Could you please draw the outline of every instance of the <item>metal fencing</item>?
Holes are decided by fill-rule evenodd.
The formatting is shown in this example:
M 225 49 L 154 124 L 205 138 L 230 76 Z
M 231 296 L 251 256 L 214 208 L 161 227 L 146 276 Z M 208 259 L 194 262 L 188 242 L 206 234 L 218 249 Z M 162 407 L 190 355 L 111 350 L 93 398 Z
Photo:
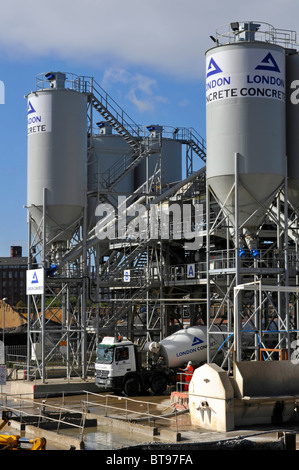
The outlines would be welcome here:
M 72 409 L 65 406 L 49 404 L 44 400 L 40 401 L 36 401 L 29 398 L 24 394 L 17 395 L 1 394 L 0 410 L 10 413 L 11 417 L 19 422 L 21 424 L 29 424 L 38 428 L 49 429 L 57 434 L 67 434 L 69 429 L 76 433 L 79 439 L 82 440 L 84 434 L 87 415 L 87 410 L 84 404 L 77 410 Z
M 17 363 L 24 366 L 26 364 L 27 358 L 27 345 L 7 345 L 9 346 L 5 346 L 5 355 L 6 363 Z
M 36 400 L 30 398 L 30 394 L 11 394 L 1 393 L 0 398 L 0 410 L 8 412 L 22 424 L 30 424 L 36 428 L 49 429 L 56 434 L 77 436 L 76 438 L 83 442 L 85 434 L 88 433 L 89 420 L 94 419 L 96 428 L 97 422 L 101 422 L 101 418 L 117 419 L 118 424 L 120 421 L 144 425 L 148 428 L 168 429 L 177 434 L 189 423 L 189 415 L 186 410 L 179 411 L 167 401 L 160 403 L 149 398 L 149 400 L 116 396 L 112 394 L 102 394 L 85 391 L 83 401 L 81 393 L 77 400 L 63 393 L 57 398 L 57 390 L 55 394 L 50 393 L 44 399 Z
M 122 419 L 123 421 L 143 424 L 144 423 L 151 427 L 159 426 L 162 427 L 167 427 L 179 434 L 180 427 L 186 424 L 184 419 L 184 423 L 180 420 L 180 416 L 188 411 L 187 409 L 179 411 L 174 407 L 172 407 L 171 402 L 167 405 L 164 403 L 157 403 L 157 402 L 131 398 L 106 394 L 98 394 L 91 392 L 86 392 L 86 401 L 81 403 L 85 405 L 86 409 L 92 410 L 92 414 L 101 415 L 108 418 L 112 418 Z M 189 420 L 189 416 L 188 414 L 187 420 Z

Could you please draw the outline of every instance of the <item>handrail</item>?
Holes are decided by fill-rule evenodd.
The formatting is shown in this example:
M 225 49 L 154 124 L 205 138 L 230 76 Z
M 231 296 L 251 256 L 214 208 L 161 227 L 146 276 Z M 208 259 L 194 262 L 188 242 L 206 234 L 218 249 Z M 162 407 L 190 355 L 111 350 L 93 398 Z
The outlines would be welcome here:
M 260 361 L 266 360 L 264 357 L 263 352 L 278 352 L 279 354 L 280 360 L 287 360 L 287 351 L 286 349 L 270 348 L 260 348 Z M 268 356 L 271 357 L 271 354 Z
M 46 419 L 51 422 L 56 423 L 57 427 L 56 432 L 59 433 L 61 423 L 69 426 L 73 429 L 78 429 L 80 438 L 82 441 L 85 426 L 87 410 L 84 404 L 81 404 L 81 409 L 78 411 L 62 406 L 58 406 L 47 404 L 45 400 L 42 402 L 37 402 L 29 398 L 25 398 L 20 394 L 18 399 L 18 395 L 1 394 L 2 398 L 4 395 L 4 403 L 0 407 L 6 410 L 11 411 L 14 415 L 19 417 L 21 423 L 24 418 L 30 416 L 36 418 L 37 422 L 37 427 L 40 427 L 41 422 Z M 62 418 L 65 413 L 73 414 L 77 413 L 81 413 L 82 415 L 80 424 L 72 423 Z M 59 419 L 50 416 L 46 414 L 46 408 L 50 409 L 58 413 L 60 417 Z M 7 402 L 11 399 L 15 402 L 19 399 L 19 406 L 9 406 Z M 27 412 L 25 410 L 24 404 L 27 408 Z M 34 413 L 36 409 L 38 413 Z
M 90 95 L 96 102 L 100 103 L 115 120 L 115 124 L 119 123 L 134 139 L 139 139 L 149 137 L 149 132 L 148 128 L 137 124 L 124 110 L 103 88 L 92 76 L 79 76 L 73 73 L 65 72 L 65 88 L 78 92 Z M 183 141 L 191 145 L 194 144 L 199 150 L 198 155 L 205 161 L 206 148 L 205 141 L 194 128 L 175 127 L 167 126 L 162 126 L 162 136 L 166 138 L 171 138 L 175 140 Z M 51 88 L 51 83 L 47 77 L 48 73 L 41 73 L 36 76 L 36 90 L 43 90 Z
M 281 44 L 285 47 L 295 46 L 296 42 L 296 31 L 291 30 L 277 29 L 268 23 L 257 21 L 242 21 L 238 22 L 232 22 L 221 26 L 216 29 L 216 36 L 215 40 L 218 45 L 228 44 L 240 41 L 239 36 L 241 34 L 246 35 L 246 41 L 258 41 L 276 44 Z M 251 29 L 250 25 L 256 25 L 257 29 Z M 239 29 L 239 25 L 243 25 L 245 29 Z
M 92 93 L 96 99 L 98 99 L 103 106 L 111 113 L 120 124 L 130 131 L 131 135 L 135 138 L 139 138 L 141 135 L 141 130 L 131 117 L 125 112 L 107 92 L 91 77 L 87 77 L 90 79 L 85 83 L 90 84 L 90 93 Z
M 101 86 L 93 77 L 87 76 L 81 76 L 71 73 L 65 73 L 65 88 L 90 95 L 97 101 L 124 127 L 131 130 L 130 132 L 134 138 L 138 138 L 141 134 L 139 127 L 134 121 L 116 102 Z M 42 90 L 51 88 L 51 83 L 47 77 L 48 73 L 41 73 L 36 76 L 36 90 Z
M 126 397 L 118 397 L 118 400 L 124 402 L 124 407 L 111 405 L 108 404 L 110 398 L 115 400 L 115 396 L 109 394 L 102 396 L 102 395 L 86 391 L 87 397 L 86 403 L 87 407 L 88 409 L 92 406 L 97 407 L 104 409 L 105 417 L 108 417 L 108 411 L 117 411 L 117 418 L 120 419 L 121 413 L 122 411 L 125 419 L 127 421 L 133 420 L 134 422 L 138 421 L 147 420 L 149 424 L 154 423 L 154 425 L 158 419 L 167 423 L 172 423 L 174 418 L 176 421 L 176 431 L 178 431 L 177 412 L 175 409 L 170 413 L 166 415 L 160 414 L 154 414 L 150 412 L 150 406 L 154 406 L 157 411 L 161 406 L 163 412 L 165 409 L 165 405 L 157 403 L 147 401 L 137 400 L 132 398 Z M 131 409 L 128 408 L 130 403 L 141 405 L 145 405 L 146 409 L 144 412 Z M 106 400 L 103 404 L 90 401 L 89 399 L 89 395 L 94 395 L 98 398 L 102 398 Z M 130 419 L 129 413 L 134 414 Z

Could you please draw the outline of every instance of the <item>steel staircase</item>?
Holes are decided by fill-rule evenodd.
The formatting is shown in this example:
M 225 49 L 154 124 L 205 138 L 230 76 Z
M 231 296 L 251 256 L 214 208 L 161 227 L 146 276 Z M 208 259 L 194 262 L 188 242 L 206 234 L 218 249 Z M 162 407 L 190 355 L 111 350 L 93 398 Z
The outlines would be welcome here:
M 144 262 L 146 262 L 146 251 L 147 247 L 150 243 L 150 240 L 145 240 L 147 241 L 138 242 L 136 246 L 130 244 L 128 251 L 126 251 L 125 247 L 123 251 L 117 250 L 114 257 L 109 259 L 103 266 L 103 271 L 102 276 L 105 276 L 107 271 L 115 277 L 121 277 L 124 270 L 132 268 L 135 269 L 140 269 L 145 266 Z
M 113 327 L 116 327 L 118 320 L 119 320 L 125 317 L 129 311 L 132 305 L 132 300 L 136 299 L 145 298 L 146 294 L 148 290 L 148 286 L 144 285 L 143 285 L 132 294 L 130 294 L 128 298 L 124 297 L 122 302 L 118 307 L 117 311 L 109 318 L 105 321 L 104 322 L 101 328 L 105 329 Z M 130 299 L 130 302 L 127 300 Z
M 192 128 L 190 129 L 189 130 L 189 137 L 188 144 L 203 161 L 206 162 L 206 148 L 204 139 L 200 137 L 198 133 Z
M 105 189 L 112 189 L 122 178 L 139 164 L 148 153 L 148 149 L 142 147 L 142 143 L 143 131 L 133 120 L 107 93 L 94 79 L 89 87 L 91 88 L 90 101 L 95 110 L 116 130 L 131 147 L 131 152 L 122 157 L 102 175 L 101 186 Z M 199 135 L 195 129 L 183 129 L 184 138 L 179 139 L 188 146 L 206 163 L 206 148 L 204 139 Z
M 103 89 L 95 80 L 92 80 L 91 88 L 90 101 L 93 107 L 103 116 L 106 121 L 110 123 L 113 127 L 129 144 L 135 151 L 139 151 L 139 141 L 141 134 L 141 130 L 139 127 L 128 115 Z
M 148 153 L 147 149 L 142 148 L 141 142 L 142 132 L 139 127 L 125 112 L 101 87 L 98 83 L 93 80 L 91 87 L 90 102 L 93 107 L 117 132 L 131 147 L 131 152 L 123 156 L 102 175 L 101 188 L 106 190 L 111 189 L 127 174 L 141 162 Z
M 122 157 L 104 173 L 102 173 L 102 177 L 101 184 L 102 188 L 107 189 L 111 189 L 128 173 L 139 164 L 148 153 L 148 150 L 142 150 L 140 147 L 138 152 L 134 153 L 126 154 Z

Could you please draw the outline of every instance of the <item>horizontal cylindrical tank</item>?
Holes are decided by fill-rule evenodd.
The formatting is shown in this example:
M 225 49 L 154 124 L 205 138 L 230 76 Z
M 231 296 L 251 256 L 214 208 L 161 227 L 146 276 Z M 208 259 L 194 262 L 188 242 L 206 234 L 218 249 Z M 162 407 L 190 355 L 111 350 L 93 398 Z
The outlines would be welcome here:
M 28 163 L 27 186 L 27 204 L 33 223 L 33 230 L 42 236 L 41 223 L 43 215 L 44 191 L 45 187 L 45 202 L 47 214 L 46 221 L 46 240 L 64 241 L 70 238 L 74 232 L 76 223 L 82 214 L 84 206 L 86 186 L 87 127 L 87 95 L 68 89 L 58 89 L 52 88 L 28 94 Z
M 157 343 L 153 343 L 149 344 L 149 351 L 155 354 L 161 355 L 164 359 L 167 366 L 173 368 L 180 367 L 189 361 L 192 361 L 196 365 L 206 362 L 207 358 L 207 326 L 193 326 L 178 331 Z M 217 352 L 224 340 L 223 334 L 214 334 L 210 339 L 210 351 L 214 354 Z M 219 333 L 221 331 L 214 327 L 214 331 Z
M 224 211 L 233 223 L 235 222 L 234 194 L 235 170 L 235 155 L 238 154 L 239 208 L 239 223 L 247 227 L 254 227 L 258 225 L 284 178 L 286 165 L 285 118 L 285 50 L 277 45 L 268 43 L 239 41 L 214 48 L 206 52 L 206 123 L 207 159 L 207 180 L 217 200 L 224 204 Z
M 298 134 L 299 125 L 299 53 L 297 52 L 286 55 L 286 81 L 287 85 L 286 102 L 286 140 L 288 167 L 288 199 L 295 210 L 299 211 L 299 132 Z

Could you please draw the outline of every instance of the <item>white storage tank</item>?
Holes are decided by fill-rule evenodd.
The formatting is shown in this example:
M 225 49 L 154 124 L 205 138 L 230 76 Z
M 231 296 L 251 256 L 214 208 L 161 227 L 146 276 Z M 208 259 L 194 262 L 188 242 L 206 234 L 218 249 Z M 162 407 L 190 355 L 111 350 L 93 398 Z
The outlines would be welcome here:
M 143 143 L 145 147 L 149 150 L 148 154 L 135 169 L 135 189 L 139 188 L 146 180 L 146 179 L 154 174 L 155 170 L 160 168 L 160 162 L 162 175 L 161 174 L 162 186 L 182 180 L 182 145 L 180 141 L 163 136 L 163 127 L 158 125 L 152 125 L 147 127 L 150 132 L 150 137 L 146 138 Z
M 239 223 L 254 231 L 283 181 L 285 173 L 286 149 L 285 126 L 285 52 L 284 48 L 266 41 L 255 41 L 255 31 L 259 30 L 260 24 L 248 23 L 234 23 L 234 38 L 233 42 L 215 47 L 206 52 L 206 133 L 207 155 L 207 180 L 217 200 L 224 204 L 224 211 L 234 225 L 235 219 L 234 196 L 235 168 L 235 154 L 238 153 L 239 177 Z M 251 217 L 256 210 L 255 216 Z
M 299 135 L 298 131 L 299 127 L 299 53 L 294 51 L 286 56 L 287 97 L 286 95 L 286 141 L 287 149 L 288 171 L 288 200 L 297 212 L 299 209 Z
M 74 234 L 75 227 L 83 212 L 86 187 L 87 128 L 87 95 L 73 90 L 64 88 L 63 74 L 55 73 L 53 80 L 49 80 L 50 87 L 33 92 L 28 95 L 28 123 L 27 204 L 29 212 L 33 222 L 33 231 L 42 237 L 43 202 L 44 187 L 46 189 L 46 241 L 65 242 Z
M 87 166 L 88 182 L 88 220 L 90 229 L 95 226 L 96 222 L 95 211 L 97 203 L 97 199 L 94 195 L 99 188 L 104 188 L 115 180 L 115 178 L 123 172 L 125 168 L 124 162 L 125 154 L 129 159 L 129 155 L 132 151 L 130 146 L 119 134 L 113 134 L 111 124 L 104 122 L 100 126 L 101 130 L 99 134 L 94 133 L 90 141 L 90 145 L 91 149 Z M 133 187 L 134 173 L 132 169 L 115 185 L 113 185 L 113 190 L 116 194 L 123 195 L 127 197 L 133 193 Z M 115 204 L 115 198 L 111 201 Z M 127 162 L 131 161 L 127 158 Z M 109 199 L 109 195 L 106 197 Z

